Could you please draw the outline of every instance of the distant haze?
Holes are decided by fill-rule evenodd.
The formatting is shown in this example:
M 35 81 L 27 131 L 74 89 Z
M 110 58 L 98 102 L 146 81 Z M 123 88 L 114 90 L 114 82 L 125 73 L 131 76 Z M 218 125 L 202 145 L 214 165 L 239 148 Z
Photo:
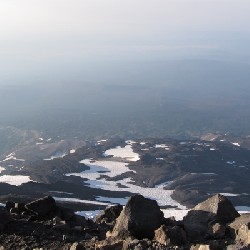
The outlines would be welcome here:
M 41 131 L 51 137 L 71 137 L 83 136 L 89 139 L 116 136 L 128 138 L 139 137 L 171 136 L 181 138 L 197 136 L 208 133 L 250 135 L 250 107 L 250 0 L 244 0 L 24 0 L 0 0 L 0 127 L 12 126 Z
M 85 76 L 86 80 L 95 81 L 95 75 L 99 70 L 108 65 L 112 68 L 118 61 L 128 65 L 131 61 L 157 61 L 177 59 L 211 58 L 221 60 L 238 61 L 247 63 L 250 55 L 249 45 L 250 41 L 250 1 L 244 0 L 126 0 L 1 0 L 0 8 L 0 85 L 11 85 L 49 81 L 69 81 L 81 78 Z

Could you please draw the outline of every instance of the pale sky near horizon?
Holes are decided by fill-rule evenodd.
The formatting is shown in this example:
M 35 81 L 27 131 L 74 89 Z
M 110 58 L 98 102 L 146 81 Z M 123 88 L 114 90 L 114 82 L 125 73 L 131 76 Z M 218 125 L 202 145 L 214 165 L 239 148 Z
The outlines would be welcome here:
M 249 31 L 250 25 L 250 19 L 249 15 L 250 7 L 250 1 L 246 0 L 139 0 L 35 0 L 1 0 L 0 5 L 0 39 L 31 39 L 71 35 L 77 37 L 86 35 L 93 36 L 130 36 L 158 34 L 174 31 Z
M 10 74 L 32 71 L 54 67 L 64 61 L 72 60 L 89 61 L 105 58 L 145 57 L 149 58 L 160 55 L 162 59 L 167 54 L 174 55 L 187 50 L 193 51 L 197 54 L 209 51 L 216 53 L 231 49 L 237 51 L 237 46 L 242 50 L 247 47 L 245 43 L 249 42 L 250 24 L 250 0 L 244 0 L 21 0 L 0 0 L 0 73 L 7 79 Z

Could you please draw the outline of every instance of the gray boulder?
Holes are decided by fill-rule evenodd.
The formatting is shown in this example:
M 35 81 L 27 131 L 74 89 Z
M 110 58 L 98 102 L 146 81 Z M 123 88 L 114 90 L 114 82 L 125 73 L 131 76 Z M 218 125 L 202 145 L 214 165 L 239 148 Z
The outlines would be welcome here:
M 1 208 L 0 209 L 0 231 L 4 230 L 5 226 L 12 220 L 10 215 L 5 209 Z
M 236 218 L 240 216 L 238 212 L 236 210 L 231 202 L 224 196 L 220 194 L 217 194 L 200 203 L 191 210 L 197 210 L 206 211 L 212 213 L 216 215 L 216 218 L 219 223 L 226 224 L 231 222 Z
M 222 225 L 229 223 L 239 216 L 238 212 L 235 209 L 231 202 L 223 195 L 217 194 L 200 203 L 187 213 L 183 220 L 184 227 L 187 233 L 188 237 L 192 242 L 196 241 L 200 241 L 205 238 L 209 237 L 216 238 L 214 239 L 223 237 L 225 233 L 225 229 Z
M 111 236 L 119 236 L 117 237 L 125 238 L 129 236 L 133 236 L 138 239 L 148 238 L 153 240 L 154 235 L 154 231 L 162 225 L 164 221 L 164 217 L 162 212 L 156 201 L 144 197 L 140 195 L 135 195 L 130 198 L 127 203 L 120 215 L 117 219 Z
M 107 208 L 99 215 L 95 218 L 95 222 L 98 223 L 115 223 L 116 220 L 119 216 L 123 208 L 123 206 L 121 205 L 116 205 Z
M 186 216 L 183 219 L 184 228 L 187 233 L 188 239 L 192 242 L 200 241 L 204 240 L 205 237 L 208 237 L 209 231 L 209 229 L 212 224 L 216 219 L 216 218 L 215 214 L 205 211 L 197 210 L 190 210 Z
M 243 214 L 239 217 L 234 220 L 230 225 L 229 223 L 229 227 L 231 234 L 232 238 L 234 239 L 239 243 L 250 247 L 250 213 L 246 214 Z
M 42 198 L 29 203 L 25 205 L 25 208 L 30 211 L 34 213 L 36 215 L 41 217 L 48 216 L 53 218 L 55 214 L 56 208 L 56 203 L 54 199 L 50 196 L 49 196 Z
M 166 246 L 174 245 L 177 246 L 183 245 L 187 243 L 187 239 L 185 231 L 181 228 L 177 226 L 171 227 L 167 227 L 164 225 L 163 224 L 160 228 L 155 231 L 155 240 L 161 244 L 165 245 Z

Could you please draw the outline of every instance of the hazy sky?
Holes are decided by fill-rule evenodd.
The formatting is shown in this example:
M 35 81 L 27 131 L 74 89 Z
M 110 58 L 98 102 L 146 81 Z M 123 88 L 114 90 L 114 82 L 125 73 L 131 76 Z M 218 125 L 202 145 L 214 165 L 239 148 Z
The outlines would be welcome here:
M 15 82 L 15 77 L 36 73 L 41 74 L 52 69 L 55 73 L 60 73 L 63 69 L 68 67 L 75 68 L 104 60 L 162 59 L 167 60 L 175 57 L 178 58 L 187 56 L 208 55 L 227 58 L 236 55 L 238 50 L 247 57 L 250 53 L 242 50 L 248 49 L 250 26 L 250 0 L 245 0 L 21 0 L 0 0 L 0 85 L 11 78 Z

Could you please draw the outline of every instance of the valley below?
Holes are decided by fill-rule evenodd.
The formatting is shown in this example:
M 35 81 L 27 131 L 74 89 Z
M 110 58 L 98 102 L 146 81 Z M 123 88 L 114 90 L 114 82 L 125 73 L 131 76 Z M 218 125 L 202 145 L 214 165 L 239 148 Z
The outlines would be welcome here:
M 115 204 L 125 205 L 128 198 L 136 194 L 140 194 L 148 198 L 155 199 L 166 216 L 175 216 L 180 219 L 186 214 L 188 210 L 200 202 L 217 193 L 221 193 L 232 201 L 238 211 L 245 212 L 250 211 L 250 192 L 249 173 L 250 169 L 249 138 L 209 134 L 201 138 L 196 138 L 188 140 L 181 140 L 165 138 L 149 138 L 129 140 L 118 138 L 102 138 L 90 141 L 75 138 L 71 140 L 60 138 L 49 138 L 33 132 L 32 137 L 22 132 L 22 138 L 18 144 L 2 153 L 0 160 L 0 202 L 4 203 L 12 200 L 16 202 L 28 202 L 35 199 L 50 195 L 58 202 L 88 216 L 93 216 L 106 207 Z

